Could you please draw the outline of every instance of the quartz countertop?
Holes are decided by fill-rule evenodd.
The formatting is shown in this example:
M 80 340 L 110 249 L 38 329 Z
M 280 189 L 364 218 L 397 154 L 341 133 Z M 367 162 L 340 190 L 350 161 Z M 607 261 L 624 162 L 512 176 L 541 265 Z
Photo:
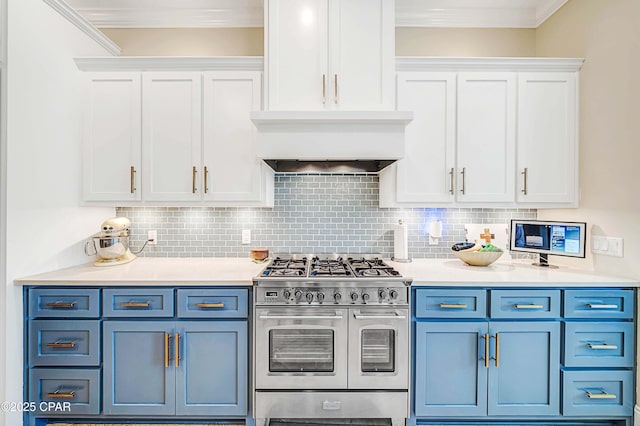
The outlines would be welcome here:
M 127 264 L 104 267 L 97 267 L 90 263 L 27 277 L 16 280 L 16 285 L 103 286 L 253 286 L 252 278 L 258 275 L 267 263 L 256 263 L 248 258 L 147 258 L 140 257 Z M 551 287 L 640 287 L 638 280 L 616 277 L 595 272 L 564 267 L 557 269 L 550 269 L 535 267 L 525 261 L 500 262 L 484 267 L 469 266 L 457 259 L 415 259 L 410 263 L 388 262 L 404 276 L 412 278 L 414 286 Z

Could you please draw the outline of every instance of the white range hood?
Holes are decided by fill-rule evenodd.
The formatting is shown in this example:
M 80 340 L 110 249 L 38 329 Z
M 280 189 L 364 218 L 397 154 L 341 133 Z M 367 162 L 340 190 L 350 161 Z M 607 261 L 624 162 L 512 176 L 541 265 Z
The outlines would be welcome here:
M 404 157 L 405 149 L 405 128 L 413 118 L 413 112 L 396 111 L 263 111 L 252 112 L 250 117 L 257 129 L 257 156 L 277 171 L 286 171 L 329 172 L 378 171 L 397 160 Z

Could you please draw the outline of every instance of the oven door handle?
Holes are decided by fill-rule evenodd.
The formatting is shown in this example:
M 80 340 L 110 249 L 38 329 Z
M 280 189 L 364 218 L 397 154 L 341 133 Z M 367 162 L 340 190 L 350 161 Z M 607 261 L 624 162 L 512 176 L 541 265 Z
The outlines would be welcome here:
M 356 313 L 354 313 L 354 318 L 358 320 L 376 319 L 406 319 L 407 317 L 397 312 L 393 312 L 393 313 L 385 315 L 378 314 L 374 315 L 364 315 Z
M 336 319 L 343 319 L 343 316 L 339 314 L 333 315 L 274 315 L 264 314 L 259 316 L 259 319 L 277 319 L 288 320 L 321 319 L 327 319 L 331 320 Z

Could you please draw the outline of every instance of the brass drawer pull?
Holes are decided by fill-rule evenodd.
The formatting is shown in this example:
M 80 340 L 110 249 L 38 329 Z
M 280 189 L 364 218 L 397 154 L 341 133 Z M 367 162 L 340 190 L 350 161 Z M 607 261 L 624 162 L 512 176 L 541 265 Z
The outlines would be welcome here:
M 207 194 L 208 192 L 208 175 L 209 173 L 208 168 L 206 165 L 204 168 L 204 193 Z
M 61 392 L 58 390 L 55 391 L 50 393 L 47 393 L 47 397 L 51 398 L 66 399 L 70 399 L 75 398 L 75 392 L 73 391 L 66 393 Z
M 135 184 L 135 178 L 136 170 L 134 166 L 131 166 L 130 169 L 130 192 L 131 194 L 135 193 L 136 189 Z
M 338 76 L 336 73 L 334 76 L 334 104 L 338 105 Z
M 520 173 L 523 175 L 523 188 L 521 191 L 524 195 L 528 195 L 527 182 L 528 168 L 524 168 L 523 172 Z
M 525 304 L 515 304 L 515 308 L 518 309 L 542 309 L 544 308 L 543 305 L 535 304 L 523 305 Z
M 618 305 L 614 304 L 592 304 L 590 302 L 587 306 L 592 309 L 618 309 Z
M 194 165 L 192 168 L 192 193 L 195 194 L 197 190 L 196 183 L 197 168 Z
M 165 368 L 168 368 L 170 359 L 169 354 L 169 340 L 171 339 L 171 335 L 170 334 L 165 332 L 164 335 L 164 360 Z
M 48 303 L 47 302 L 46 307 L 55 308 L 72 308 L 75 306 L 76 302 L 64 302 L 58 301 L 56 302 Z
M 588 343 L 588 345 L 590 349 L 599 350 L 617 350 L 619 346 L 615 345 L 603 344 L 596 344 Z
M 222 302 L 217 302 L 219 303 L 198 303 L 196 306 L 199 308 L 222 308 L 226 305 Z
M 462 178 L 462 183 L 460 191 L 464 196 L 465 193 L 465 179 L 466 169 L 467 168 L 463 167 L 460 173 Z
M 322 76 L 322 102 L 324 106 L 326 102 L 326 76 L 324 73 Z
M 591 393 L 590 391 L 586 391 L 586 394 L 589 399 L 617 399 L 617 395 L 613 394 L 610 394 L 604 391 L 600 393 Z
M 480 337 L 485 340 L 484 357 L 480 360 L 484 360 L 485 368 L 489 368 L 489 362 L 490 358 L 489 349 L 489 334 L 487 333 Z
M 47 347 L 66 348 L 73 348 L 76 346 L 75 342 L 51 342 L 46 344 Z
M 465 309 L 467 308 L 467 304 L 454 304 L 440 303 L 439 306 L 442 309 Z
M 452 196 L 454 193 L 454 168 L 450 168 L 449 174 L 450 180 L 450 185 L 449 192 Z
M 495 361 L 495 366 L 498 367 L 499 367 L 500 359 L 500 334 L 498 333 L 497 332 L 495 336 L 491 336 L 492 339 L 493 337 L 496 341 L 496 354 L 495 358 L 490 358 Z
M 179 362 L 180 358 L 179 353 L 179 341 L 180 337 L 179 333 L 175 333 L 175 367 L 179 367 Z
M 123 307 L 148 307 L 150 306 L 150 302 L 136 302 L 131 301 L 127 302 L 122 302 L 121 305 Z

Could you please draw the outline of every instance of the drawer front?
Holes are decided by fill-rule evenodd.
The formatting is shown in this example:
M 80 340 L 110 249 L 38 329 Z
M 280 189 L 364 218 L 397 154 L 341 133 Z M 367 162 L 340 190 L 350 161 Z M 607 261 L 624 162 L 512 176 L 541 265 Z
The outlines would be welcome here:
M 564 318 L 598 318 L 629 319 L 633 318 L 634 304 L 633 290 L 565 290 L 564 313 Z
M 30 366 L 98 366 L 100 362 L 100 324 L 98 320 L 83 320 L 79 321 L 67 320 L 30 320 L 28 325 L 29 341 L 28 359 Z
M 525 319 L 560 318 L 560 290 L 491 290 L 491 318 L 518 318 Z
M 596 416 L 601 417 L 609 415 L 614 416 L 631 416 L 633 412 L 633 373 L 629 371 L 564 371 L 563 376 L 563 415 L 568 416 Z
M 420 289 L 416 290 L 415 307 L 416 318 L 482 318 L 486 317 L 486 290 L 451 290 L 429 289 Z
M 173 289 L 169 288 L 155 289 L 143 288 L 145 289 L 105 289 L 103 292 L 103 317 L 172 317 L 174 309 L 173 302 Z
M 100 316 L 99 307 L 99 289 L 30 289 L 28 293 L 28 312 L 30 317 L 35 318 L 43 317 L 58 318 L 78 318 L 82 317 L 87 318 L 96 318 Z
M 607 323 L 581 322 L 577 323 L 567 322 L 565 326 L 565 352 L 564 365 L 570 367 L 632 367 L 634 363 L 634 336 L 632 323 L 619 323 L 611 322 Z
M 46 416 L 62 416 L 77 415 L 100 414 L 100 369 L 30 369 L 29 374 L 29 401 L 36 402 L 38 409 L 37 414 L 46 414 Z
M 177 294 L 177 316 L 183 318 L 246 318 L 248 315 L 248 289 L 178 289 Z

